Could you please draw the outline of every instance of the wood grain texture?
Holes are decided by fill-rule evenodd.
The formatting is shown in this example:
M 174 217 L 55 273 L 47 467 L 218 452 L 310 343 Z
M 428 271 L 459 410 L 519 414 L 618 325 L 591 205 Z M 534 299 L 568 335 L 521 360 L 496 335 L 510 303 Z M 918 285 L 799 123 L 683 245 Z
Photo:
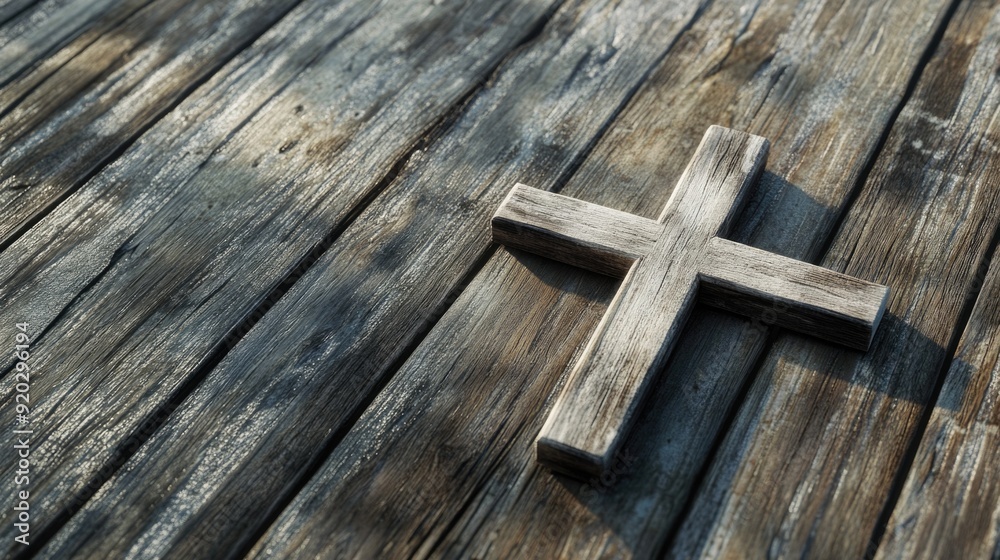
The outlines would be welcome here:
M 303 3 L 144 135 L 136 145 L 0 254 L 4 323 L 31 322 L 34 366 L 43 372 L 32 385 L 33 413 L 39 423 L 32 449 L 38 475 L 32 479 L 33 529 L 39 532 L 88 499 L 169 412 L 168 400 L 231 333 L 306 256 L 374 194 L 393 163 L 406 155 L 549 13 L 551 3 L 523 2 L 427 5 L 423 2 L 307 2 Z M 11 512 L 3 515 L 4 551 L 13 546 Z M 12 492 L 14 464 L 4 462 L 3 492 Z M 12 403 L 13 386 L 4 386 L 2 402 Z M 13 422 L 14 407 L 4 406 L 4 422 Z M 113 516 L 115 524 L 134 517 L 121 511 Z M 123 543 L 108 540 L 111 550 Z
M 518 184 L 512 189 L 491 220 L 492 241 L 514 248 L 540 254 L 558 261 L 614 277 L 624 277 L 637 259 L 648 254 L 662 233 L 663 225 L 656 221 L 565 196 Z
M 612 489 L 599 480 L 583 486 L 536 468 L 532 446 L 561 373 L 574 359 L 565 351 L 582 347 L 613 293 L 614 283 L 528 256 L 501 252 L 486 265 L 334 453 L 330 462 L 292 505 L 257 551 L 262 554 L 296 551 L 306 554 L 340 543 L 393 543 L 424 556 L 535 557 L 654 556 L 679 512 L 746 373 L 763 344 L 762 327 L 724 314 L 697 310 L 650 402 L 627 449 Z M 942 2 L 883 4 L 859 19 L 869 4 L 806 3 L 797 10 L 784 3 L 715 2 L 680 39 L 646 87 L 610 129 L 562 193 L 653 218 L 695 149 L 689 142 L 714 121 L 772 138 L 771 174 L 764 175 L 761 195 L 737 224 L 737 239 L 802 259 L 818 251 L 837 217 L 827 204 L 839 210 L 872 151 L 945 8 Z M 326 522 L 300 526 L 307 515 Z M 543 185 L 528 175 L 516 179 Z
M 1000 391 L 1000 261 L 994 247 L 991 267 L 980 266 L 971 287 L 980 291 L 970 318 L 951 362 L 899 499 L 875 558 L 997 558 L 1000 554 L 1000 450 L 1000 404 L 996 401 Z M 950 49 L 963 47 L 971 51 L 971 62 L 978 70 L 969 74 L 968 81 L 972 87 L 989 88 L 984 92 L 992 102 L 993 114 L 987 105 L 968 118 L 991 119 L 988 131 L 979 142 L 988 146 L 968 162 L 978 177 L 967 180 L 997 184 L 997 143 L 998 136 L 996 98 L 1000 93 L 995 78 L 986 74 L 990 59 L 998 55 L 997 45 L 1000 41 L 1000 10 L 994 8 L 991 14 L 986 5 L 968 6 L 959 23 L 962 32 L 981 36 L 979 45 L 961 43 L 948 45 Z M 993 210 L 994 224 L 999 213 Z M 980 25 L 990 22 L 984 30 Z
M 599 480 L 583 486 L 536 468 L 531 444 L 544 418 L 547 400 L 572 357 L 565 350 L 583 346 L 614 288 L 613 282 L 527 256 L 502 252 L 488 263 L 334 453 L 329 463 L 292 505 L 257 551 L 261 554 L 297 551 L 304 555 L 343 543 L 390 543 L 423 556 L 512 558 L 653 556 L 683 504 L 750 366 L 763 347 L 762 325 L 699 309 L 658 386 L 632 438 L 612 489 Z M 851 3 L 714 3 L 702 12 L 629 108 L 619 117 L 562 193 L 650 218 L 669 198 L 668 190 L 692 155 L 694 138 L 715 121 L 773 139 L 771 171 L 763 177 L 763 191 L 737 225 L 736 239 L 800 258 L 816 255 L 888 121 L 945 9 L 943 2 Z M 516 179 L 545 186 L 528 175 Z M 318 520 L 302 527 L 302 517 Z M 558 322 L 568 314 L 577 321 Z
M 770 313 L 768 320 L 771 324 L 864 351 L 868 349 L 882 317 L 889 294 L 887 287 L 721 238 L 713 238 L 706 248 L 707 254 L 699 268 L 699 299 L 708 305 L 755 318 Z
M 244 539 L 253 537 L 270 510 L 297 489 L 296 479 L 322 451 L 325 440 L 353 418 L 352 411 L 393 370 L 408 344 L 422 336 L 462 279 L 489 248 L 488 220 L 517 177 L 544 186 L 572 168 L 698 9 L 687 2 L 665 3 L 588 1 L 568 3 L 534 41 L 517 52 L 471 102 L 439 141 L 416 153 L 387 192 L 372 204 L 303 278 L 299 287 L 286 294 L 141 450 L 125 471 L 76 516 L 45 552 L 52 554 L 113 555 L 150 546 L 182 556 L 202 557 L 228 553 Z M 336 526 L 311 546 L 404 554 L 419 542 L 394 538 L 383 531 L 412 531 L 415 518 L 395 527 L 365 522 L 392 503 L 357 511 L 358 522 Z M 489 15 L 474 12 L 455 14 L 482 41 L 501 30 L 480 22 Z M 510 18 L 527 14 L 507 8 L 501 19 L 520 30 L 531 27 Z M 578 109 L 584 100 L 595 108 L 583 115 Z M 377 148 L 373 145 L 351 150 L 356 156 Z M 467 49 L 469 40 L 455 38 L 456 48 Z M 419 28 L 440 32 L 430 21 Z M 332 516 L 314 520 L 318 523 L 336 522 Z M 439 85 L 422 83 L 416 91 Z
M 124 2 L 41 63 L 0 89 L 0 205 L 4 212 L 0 224 L 0 247 L 8 244 L 92 174 L 114 158 L 142 132 L 215 71 L 291 9 L 296 0 L 220 2 L 169 0 L 150 3 Z M 48 22 L 62 19 L 52 14 L 36 26 L 50 33 Z
M 774 556 L 860 557 L 870 552 L 868 543 L 913 440 L 919 437 L 925 407 L 933 404 L 935 384 L 949 358 L 947 351 L 963 329 L 959 320 L 996 232 L 1000 205 L 1000 175 L 995 164 L 1000 132 L 1000 83 L 995 72 L 1000 50 L 1000 8 L 982 3 L 962 3 L 910 100 L 899 117 L 871 175 L 823 262 L 853 275 L 868 276 L 893 286 L 886 318 L 868 354 L 847 355 L 783 335 L 766 358 L 668 555 L 743 558 L 748 550 Z
M 996 558 L 1000 550 L 1000 483 L 996 476 L 1000 462 L 1000 442 L 998 438 L 1000 415 L 997 399 L 1000 388 L 1000 269 L 994 260 L 983 287 L 956 354 L 952 361 L 900 498 L 893 512 L 883 541 L 874 558 Z

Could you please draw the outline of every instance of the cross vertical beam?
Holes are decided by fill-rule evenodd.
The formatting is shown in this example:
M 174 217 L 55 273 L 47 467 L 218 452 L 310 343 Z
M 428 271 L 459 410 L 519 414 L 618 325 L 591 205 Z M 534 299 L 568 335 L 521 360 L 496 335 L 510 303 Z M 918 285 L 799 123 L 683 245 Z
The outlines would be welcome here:
M 746 315 L 774 310 L 777 324 L 858 348 L 867 348 L 884 309 L 888 291 L 885 287 L 723 239 L 765 164 L 769 143 L 763 138 L 719 127 L 709 128 L 660 217 L 655 221 L 517 184 L 493 218 L 494 240 L 605 274 L 624 277 L 621 286 L 570 375 L 538 437 L 537 459 L 552 469 L 578 477 L 605 473 L 657 370 L 662 369 L 698 295 L 706 303 Z

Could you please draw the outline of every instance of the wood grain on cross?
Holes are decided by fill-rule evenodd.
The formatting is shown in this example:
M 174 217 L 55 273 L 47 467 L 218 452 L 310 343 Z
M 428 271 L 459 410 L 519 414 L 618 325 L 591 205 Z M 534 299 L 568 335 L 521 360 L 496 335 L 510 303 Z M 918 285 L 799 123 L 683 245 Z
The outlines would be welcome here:
M 713 125 L 707 132 L 657 221 L 517 184 L 492 218 L 494 240 L 604 274 L 624 277 L 622 284 L 567 381 L 537 439 L 537 460 L 557 471 L 576 476 L 598 475 L 607 471 L 654 373 L 662 368 L 697 297 L 707 304 L 751 316 L 769 313 L 776 324 L 861 350 L 867 349 L 885 307 L 888 288 L 813 265 L 724 239 L 765 164 L 768 148 L 767 139 Z

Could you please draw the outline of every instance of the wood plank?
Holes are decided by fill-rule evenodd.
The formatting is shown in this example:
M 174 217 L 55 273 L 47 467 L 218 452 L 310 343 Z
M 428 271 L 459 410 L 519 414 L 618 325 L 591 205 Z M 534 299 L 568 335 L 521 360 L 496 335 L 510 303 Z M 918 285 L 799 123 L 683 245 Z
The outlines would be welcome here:
M 712 465 L 691 510 L 667 555 L 741 557 L 750 549 L 776 556 L 862 557 L 868 553 L 869 542 L 913 439 L 919 437 L 925 407 L 933 403 L 935 386 L 963 325 L 959 323 L 979 266 L 988 255 L 1000 212 L 1000 176 L 995 169 L 1000 138 L 1000 84 L 995 73 L 1000 50 L 1000 6 L 967 1 L 961 5 L 904 111 L 900 115 L 870 177 L 823 261 L 826 265 L 889 284 L 893 288 L 886 319 L 868 354 L 850 355 L 791 336 L 781 336 L 768 355 Z
M 999 463 L 996 396 L 1000 377 L 1000 339 L 997 319 L 1000 315 L 1000 273 L 995 261 L 950 368 L 900 499 L 892 515 L 885 538 L 875 558 L 940 558 L 944 557 L 983 558 L 995 557 L 1000 549 L 1000 487 L 995 475 Z
M 34 532 L 43 532 L 88 498 L 171 410 L 168 401 L 242 322 L 324 239 L 347 222 L 360 203 L 375 195 L 393 162 L 402 159 L 548 15 L 553 3 L 526 1 L 428 5 L 424 2 L 374 3 L 360 0 L 332 4 L 307 0 L 152 128 L 122 157 L 87 184 L 0 255 L 0 296 L 6 302 L 0 316 L 8 326 L 25 320 L 33 326 L 33 368 L 42 373 L 32 381 L 35 475 L 31 481 Z M 0 529 L 4 552 L 14 547 L 10 511 Z M 14 492 L 13 463 L 2 463 L 3 492 Z M 4 421 L 14 423 L 14 406 L 5 406 Z M 3 402 L 12 403 L 13 387 L 4 386 Z
M 531 447 L 560 374 L 586 340 L 614 289 L 613 283 L 528 256 L 501 252 L 484 267 L 445 316 L 256 549 L 259 554 L 315 551 L 332 542 L 401 542 L 421 555 L 472 557 L 536 557 L 653 556 L 681 509 L 747 372 L 764 345 L 766 319 L 750 323 L 721 313 L 697 310 L 678 349 L 640 422 L 615 477 L 583 486 L 536 468 Z M 715 2 L 703 12 L 628 110 L 618 119 L 562 193 L 647 216 L 662 207 L 694 147 L 683 142 L 716 122 L 772 138 L 771 174 L 765 174 L 760 195 L 737 225 L 737 239 L 802 259 L 818 252 L 873 151 L 947 6 L 943 2 L 849 3 L 759 3 Z
M 755 318 L 767 314 L 769 323 L 863 350 L 867 350 L 882 315 L 888 295 L 887 288 L 739 243 L 716 237 L 705 246 L 706 255 L 699 267 L 699 300 L 709 305 Z M 648 255 L 663 232 L 663 225 L 654 220 L 518 184 L 512 189 L 492 219 L 493 240 L 510 248 L 520 249 L 603 274 L 623 278 L 637 259 Z
M 882 317 L 889 294 L 889 287 L 883 286 L 721 238 L 713 238 L 707 248 L 708 254 L 700 271 L 700 300 L 708 305 L 754 318 L 767 317 L 770 324 L 864 351 L 869 348 Z
M 989 274 L 984 267 L 975 281 L 984 282 L 973 312 L 948 371 L 897 505 L 894 509 L 876 559 L 903 558 L 996 558 L 1000 551 L 1000 482 L 996 475 L 1000 461 L 1000 409 L 996 397 L 1000 392 L 1000 263 L 995 252 Z M 992 36 L 995 43 L 997 35 L 995 27 Z
M 230 552 L 271 518 L 268 510 L 290 497 L 311 460 L 324 457 L 324 442 L 355 417 L 351 409 L 364 403 L 416 338 L 422 337 L 451 292 L 489 248 L 489 219 L 517 177 L 548 187 L 562 174 L 569 172 L 690 20 L 698 7 L 687 2 L 607 2 L 593 0 L 566 4 L 534 42 L 514 55 L 443 137 L 414 158 L 386 194 L 362 214 L 300 282 L 309 287 L 290 291 L 185 402 L 169 423 L 141 449 L 130 466 L 77 515 L 45 552 L 102 555 L 142 548 L 152 543 L 181 555 L 200 557 Z M 380 533 L 391 528 L 358 520 L 367 527 L 345 546 L 353 550 L 405 554 L 414 543 Z M 593 104 L 591 112 L 578 111 L 583 102 Z M 399 535 L 413 527 L 401 523 Z M 427 530 L 444 531 L 443 524 Z
M 5 247 L 76 188 L 82 182 L 125 149 L 134 139 L 203 81 L 290 10 L 296 0 L 274 2 L 244 1 L 229 3 L 201 1 L 164 0 L 142 7 L 143 2 L 126 2 L 66 46 L 0 90 L 0 205 L 4 210 L 0 226 L 0 247 Z
M 714 125 L 708 129 L 661 215 L 662 228 L 656 242 L 634 261 L 602 319 L 564 385 L 536 441 L 537 460 L 555 471 L 583 478 L 608 473 L 652 380 L 665 364 L 693 308 L 702 282 L 716 305 L 753 316 L 769 307 L 784 307 L 779 320 L 808 334 L 819 334 L 866 351 L 886 305 L 887 288 L 721 238 L 739 214 L 765 164 L 768 145 L 767 139 Z M 523 213 L 536 218 L 526 221 L 516 219 L 507 207 L 515 196 L 519 210 L 530 203 L 524 198 L 524 187 L 515 187 L 491 221 L 501 221 L 500 234 L 515 240 L 524 229 L 535 252 L 567 262 L 567 254 L 594 253 L 594 240 L 617 236 L 617 226 L 630 221 L 603 208 L 588 214 L 578 201 L 562 197 L 568 211 L 545 204 Z M 622 246 L 624 239 L 597 243 L 597 247 Z M 639 228 L 627 227 L 627 238 L 645 225 L 639 217 Z M 607 250 L 596 261 L 605 263 Z

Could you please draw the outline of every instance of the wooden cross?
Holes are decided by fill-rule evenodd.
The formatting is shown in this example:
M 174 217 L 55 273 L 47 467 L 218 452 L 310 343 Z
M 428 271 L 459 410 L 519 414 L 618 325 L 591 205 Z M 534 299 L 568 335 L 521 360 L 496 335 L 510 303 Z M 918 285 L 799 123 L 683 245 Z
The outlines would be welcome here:
M 723 240 L 765 164 L 769 143 L 762 137 L 715 126 L 708 129 L 658 221 L 517 184 L 492 219 L 493 237 L 498 242 L 601 273 L 625 277 L 607 311 L 571 373 L 536 441 L 538 461 L 557 471 L 579 477 L 606 473 L 655 372 L 663 367 L 698 295 L 704 303 L 747 315 L 778 312 L 775 324 L 866 351 L 884 310 L 888 288 L 728 240 Z

